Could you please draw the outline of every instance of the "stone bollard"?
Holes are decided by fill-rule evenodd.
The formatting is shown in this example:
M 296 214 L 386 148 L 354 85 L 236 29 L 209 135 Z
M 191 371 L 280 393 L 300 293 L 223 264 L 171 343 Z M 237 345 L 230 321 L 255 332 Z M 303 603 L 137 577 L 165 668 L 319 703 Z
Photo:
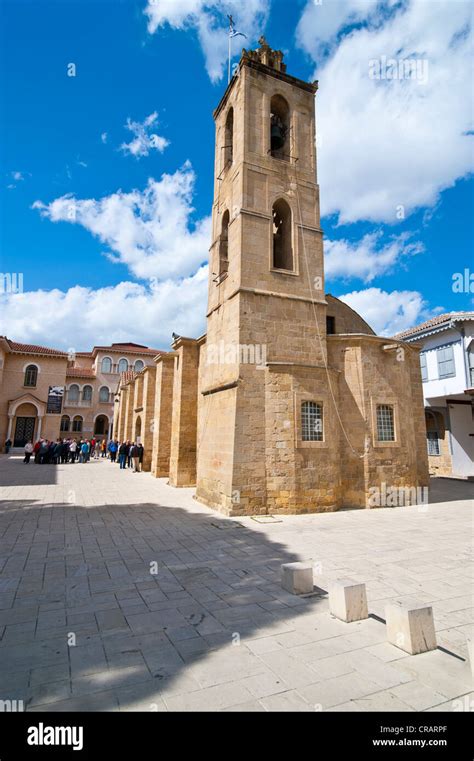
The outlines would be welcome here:
M 329 603 L 330 613 L 339 619 L 346 622 L 351 622 L 361 620 L 368 618 L 368 610 L 365 584 L 345 579 L 347 580 L 337 580 L 329 584 Z
M 284 589 L 292 594 L 298 595 L 305 594 L 313 593 L 313 567 L 311 563 L 296 562 L 281 565 L 281 584 Z
M 474 677 L 474 635 L 470 635 L 472 636 L 468 636 L 466 641 L 468 654 L 468 660 L 470 663 L 471 672 Z
M 436 649 L 437 645 L 432 607 L 412 601 L 405 602 L 395 601 L 387 605 L 385 611 L 388 642 L 412 655 L 430 651 Z

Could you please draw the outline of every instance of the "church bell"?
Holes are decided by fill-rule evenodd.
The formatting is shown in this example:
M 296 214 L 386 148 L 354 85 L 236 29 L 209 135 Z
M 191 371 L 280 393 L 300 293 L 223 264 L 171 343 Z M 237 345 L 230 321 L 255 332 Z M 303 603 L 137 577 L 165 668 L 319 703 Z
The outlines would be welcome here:
M 276 120 L 272 122 L 271 129 L 271 150 L 274 151 L 280 150 L 284 146 L 286 137 L 286 129 L 282 123 L 278 120 L 277 122 Z

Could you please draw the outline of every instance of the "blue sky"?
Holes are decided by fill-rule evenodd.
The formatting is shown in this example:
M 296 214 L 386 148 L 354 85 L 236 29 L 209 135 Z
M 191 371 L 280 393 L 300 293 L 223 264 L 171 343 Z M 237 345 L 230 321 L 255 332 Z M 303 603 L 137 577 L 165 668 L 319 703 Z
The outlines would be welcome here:
M 430 3 L 425 0 L 326 0 L 320 5 L 312 0 L 227 0 L 80 0 L 42 1 L 2 0 L 1 189 L 1 272 L 23 272 L 24 293 L 2 295 L 2 333 L 14 339 L 83 350 L 95 343 L 129 339 L 166 349 L 172 331 L 195 336 L 205 331 L 206 267 L 213 186 L 214 133 L 212 112 L 225 89 L 226 13 L 231 11 L 252 48 L 263 31 L 272 46 L 284 50 L 289 73 L 306 80 L 319 79 L 317 99 L 319 177 L 326 244 L 327 291 L 346 299 L 381 333 L 394 333 L 441 311 L 472 309 L 473 293 L 453 293 L 452 275 L 472 265 L 472 125 L 470 121 L 470 3 L 454 0 Z M 372 79 L 368 73 L 372 62 L 384 59 L 425 61 L 418 80 Z

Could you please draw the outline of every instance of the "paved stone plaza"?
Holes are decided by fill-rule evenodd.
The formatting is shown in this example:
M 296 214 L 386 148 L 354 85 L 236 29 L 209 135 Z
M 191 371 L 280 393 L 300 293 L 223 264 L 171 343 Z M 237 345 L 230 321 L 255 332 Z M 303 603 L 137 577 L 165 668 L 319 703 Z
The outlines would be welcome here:
M 442 711 L 474 709 L 474 694 L 465 641 L 473 622 L 472 569 L 472 483 L 442 479 L 431 486 L 431 505 L 282 517 L 268 524 L 248 517 L 231 521 L 194 501 L 192 489 L 174 489 L 145 473 L 136 474 L 105 461 L 59 466 L 24 465 L 21 456 L 0 457 L 0 700 L 23 700 L 26 711 L 110 710 L 369 711 L 379 710 Z M 318 574 L 315 581 L 323 591 L 331 579 L 350 577 L 367 583 L 370 618 L 349 625 L 330 616 L 324 591 L 302 599 L 287 593 L 280 587 L 280 564 L 311 559 Z M 386 601 L 411 598 L 433 605 L 439 649 L 412 657 L 388 643 L 382 621 Z

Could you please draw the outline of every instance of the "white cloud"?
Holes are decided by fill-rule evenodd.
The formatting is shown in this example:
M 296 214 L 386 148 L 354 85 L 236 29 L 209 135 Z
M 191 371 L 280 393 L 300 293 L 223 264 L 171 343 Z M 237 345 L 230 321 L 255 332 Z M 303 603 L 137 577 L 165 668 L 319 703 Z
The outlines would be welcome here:
M 237 38 L 240 43 L 247 43 L 259 37 L 265 27 L 270 5 L 269 0 L 200 0 L 149 0 L 144 12 L 148 17 L 148 32 L 153 33 L 166 24 L 177 30 L 196 30 L 206 61 L 206 68 L 212 81 L 217 81 L 223 77 L 228 51 L 228 38 L 226 32 L 229 25 L 227 15 L 232 13 L 237 31 L 245 34 L 248 38 L 247 42 L 242 38 Z M 237 40 L 234 45 L 234 51 L 238 46 Z
M 162 153 L 170 143 L 167 139 L 163 137 L 151 132 L 151 128 L 157 124 L 158 118 L 157 112 L 152 112 L 143 122 L 133 121 L 128 117 L 126 127 L 134 136 L 133 140 L 128 143 L 123 142 L 120 148 L 125 154 L 133 155 L 137 158 L 149 155 L 151 150 L 156 150 Z
M 344 26 L 351 18 L 362 19 L 362 4 L 353 0 L 346 3 L 314 5 L 310 0 L 298 32 L 299 42 L 317 62 L 322 42 L 339 34 L 337 46 L 331 45 L 329 54 L 315 73 L 321 84 L 317 97 L 319 148 L 319 176 L 323 214 L 338 214 L 341 223 L 363 220 L 396 223 L 400 213 L 408 215 L 416 209 L 436 205 L 440 193 L 472 170 L 472 137 L 465 135 L 472 127 L 470 110 L 472 39 L 466 32 L 470 23 L 471 4 L 462 0 L 443 0 L 434 4 L 425 0 L 409 0 L 390 9 L 388 3 L 369 4 L 368 22 L 361 28 L 350 27 L 347 36 Z M 369 76 L 370 61 L 381 61 L 384 57 L 398 61 L 416 60 L 426 68 L 420 79 L 374 79 Z M 318 13 L 327 14 L 325 23 L 318 24 Z M 339 7 L 346 8 L 347 12 L 336 12 Z
M 22 172 L 18 171 L 11 171 L 8 176 L 12 178 L 14 182 L 10 182 L 6 187 L 8 188 L 6 189 L 13 189 L 17 187 L 17 183 L 21 182 L 25 180 L 25 177 Z
M 94 345 L 129 340 L 159 349 L 169 349 L 173 330 L 182 335 L 198 336 L 205 331 L 205 314 L 207 294 L 207 266 L 203 266 L 192 276 L 179 281 L 167 280 L 163 282 L 146 285 L 128 282 L 95 290 L 76 286 L 64 292 L 56 289 L 48 291 L 41 290 L 16 294 L 9 294 L 2 297 L 2 332 L 15 340 L 67 349 L 88 350 Z M 52 316 L 55 324 L 63 326 L 52 337 L 50 321 L 41 319 L 31 320 L 31 314 Z
M 101 140 L 103 144 L 106 144 L 108 139 L 108 134 L 107 132 L 103 132 L 102 134 L 101 132 Z
M 327 279 L 336 278 L 344 279 L 359 278 L 366 282 L 370 282 L 375 278 L 389 271 L 397 264 L 401 264 L 405 258 L 424 252 L 424 246 L 418 242 L 410 242 L 406 234 L 395 236 L 389 242 L 379 247 L 381 236 L 380 232 L 366 234 L 361 240 L 352 242 L 345 239 L 333 240 L 325 240 L 324 248 L 325 252 L 325 273 Z
M 188 276 L 195 273 L 201 264 L 207 260 L 211 239 L 210 218 L 206 217 L 193 224 L 192 219 L 193 212 L 192 201 L 195 179 L 191 166 L 188 162 L 172 175 L 164 174 L 159 181 L 150 178 L 144 191 L 134 190 L 128 193 L 120 190 L 104 198 L 76 200 L 72 195 L 65 195 L 47 204 L 37 200 L 33 205 L 45 217 L 54 222 L 67 222 L 81 225 L 109 247 L 109 259 L 126 265 L 136 277 L 146 279 L 152 277 L 162 280 Z
M 416 291 L 397 291 L 387 292 L 373 287 L 360 291 L 354 291 L 338 297 L 362 316 L 378 335 L 392 336 L 443 311 L 441 307 L 430 309 L 420 293 Z
M 298 42 L 308 53 L 313 54 L 317 51 L 317 57 L 323 54 L 325 49 L 335 42 L 336 36 L 340 29 L 363 21 L 367 22 L 376 9 L 381 0 L 332 0 L 325 2 L 317 3 L 313 0 L 309 0 L 304 10 L 297 28 L 296 34 Z

